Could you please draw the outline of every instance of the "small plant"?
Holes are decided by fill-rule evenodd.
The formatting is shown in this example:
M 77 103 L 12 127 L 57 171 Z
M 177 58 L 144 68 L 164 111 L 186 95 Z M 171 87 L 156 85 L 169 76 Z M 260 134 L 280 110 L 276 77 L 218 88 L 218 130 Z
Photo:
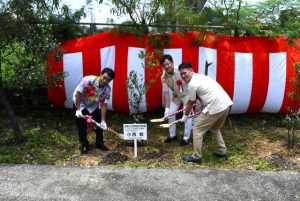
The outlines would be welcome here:
M 129 76 L 126 83 L 127 90 L 129 99 L 130 115 L 132 115 L 136 122 L 141 122 L 139 121 L 143 120 L 143 116 L 139 114 L 142 112 L 140 110 L 140 106 L 143 100 L 143 97 L 146 92 L 146 88 L 145 88 L 142 75 L 138 75 L 137 71 L 133 70 L 131 72 L 130 70 Z
M 288 113 L 283 120 L 283 121 L 286 126 L 288 133 L 288 147 L 290 148 L 294 148 L 295 144 L 295 130 L 300 124 L 300 111 L 299 107 L 300 93 L 300 63 L 294 63 L 296 75 L 291 80 L 292 84 L 294 85 L 295 89 L 293 92 L 289 93 L 289 97 L 293 102 L 293 107 L 294 108 L 288 109 Z
M 300 123 L 300 114 L 297 112 L 290 112 L 290 113 L 286 115 L 283 121 L 285 123 L 288 133 L 288 147 L 290 148 L 294 148 L 295 144 L 295 130 Z
M 152 85 L 153 85 L 158 78 L 158 75 L 156 75 L 155 80 L 151 80 L 146 84 L 145 85 L 143 75 L 139 74 L 135 70 L 131 70 L 127 79 L 126 83 L 127 91 L 129 99 L 130 115 L 134 116 L 133 117 L 136 122 L 140 122 L 144 120 L 144 116 L 139 113 L 143 112 L 140 109 L 141 103 L 143 102 L 144 96 Z M 143 51 L 139 52 L 139 57 L 141 60 L 145 60 L 146 64 L 142 63 L 142 67 L 147 70 L 149 70 L 153 69 L 157 67 L 159 63 L 154 57 L 151 53 L 151 55 L 147 57 Z

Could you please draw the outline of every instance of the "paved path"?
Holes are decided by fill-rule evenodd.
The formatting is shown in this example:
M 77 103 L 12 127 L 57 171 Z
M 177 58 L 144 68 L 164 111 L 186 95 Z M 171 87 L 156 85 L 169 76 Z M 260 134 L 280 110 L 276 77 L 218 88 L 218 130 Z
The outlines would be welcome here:
M 260 200 L 265 201 L 270 200 L 287 201 L 300 200 L 300 174 L 283 172 L 279 173 L 254 172 L 246 171 L 218 170 L 203 170 L 169 169 L 123 168 L 119 169 L 109 168 L 91 168 L 67 167 L 24 165 L 12 165 L 2 164 L 0 167 L 0 201 L 21 200 L 23 201 L 30 200 L 34 201 L 39 200 L 70 200 L 74 201 L 81 200 L 88 201 L 99 200 L 103 201 L 108 200 L 135 200 L 139 201 L 150 200 L 176 200 L 180 201 L 189 200 L 218 200 L 222 201 L 227 200 Z

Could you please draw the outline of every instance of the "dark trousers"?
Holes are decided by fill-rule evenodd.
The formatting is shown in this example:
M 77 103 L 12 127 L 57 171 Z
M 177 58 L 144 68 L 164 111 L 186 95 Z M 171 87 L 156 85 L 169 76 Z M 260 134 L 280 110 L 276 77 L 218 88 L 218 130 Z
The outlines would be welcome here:
M 83 118 L 79 118 L 75 117 L 76 119 L 76 123 L 78 128 L 79 140 L 79 141 L 82 146 L 89 147 L 89 143 L 87 137 L 87 123 L 85 119 Z M 91 113 L 90 114 L 88 110 L 85 109 L 81 111 L 83 115 L 88 115 L 92 116 L 93 119 L 99 123 L 101 122 L 101 116 L 100 114 L 101 110 L 97 108 Z M 96 146 L 99 146 L 103 144 L 104 143 L 103 138 L 103 130 L 100 128 L 96 126 L 95 125 L 96 139 Z M 94 127 L 93 125 L 92 127 Z

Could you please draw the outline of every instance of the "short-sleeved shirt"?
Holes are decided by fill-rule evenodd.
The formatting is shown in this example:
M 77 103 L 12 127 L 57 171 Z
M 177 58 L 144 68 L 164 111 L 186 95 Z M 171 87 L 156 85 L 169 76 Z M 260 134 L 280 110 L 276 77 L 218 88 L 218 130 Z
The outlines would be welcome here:
M 178 105 L 182 104 L 180 103 L 186 104 L 188 100 L 188 86 L 185 82 L 181 77 L 178 67 L 175 66 L 174 69 L 174 73 L 171 75 L 164 71 L 162 76 L 161 77 L 163 92 L 168 92 L 170 88 L 171 89 L 175 98 L 174 99 L 173 101 Z M 180 87 L 182 87 L 182 90 L 180 90 Z
M 82 81 L 78 84 L 73 94 L 73 101 L 76 106 L 76 95 L 77 91 L 81 93 L 80 108 L 82 111 L 85 107 L 89 112 L 93 112 L 98 106 L 100 109 L 100 103 L 104 103 L 105 101 L 109 100 L 111 91 L 111 89 L 109 85 L 103 87 L 99 86 L 99 83 L 100 77 L 91 75 L 92 76 L 87 76 L 83 77 Z
M 196 73 L 193 73 L 193 75 L 189 83 L 188 84 L 189 100 L 194 101 L 199 97 L 202 104 L 208 111 L 210 115 L 218 113 L 224 110 L 228 107 L 232 105 L 233 103 L 229 96 L 228 95 L 218 82 L 217 82 L 208 76 Z

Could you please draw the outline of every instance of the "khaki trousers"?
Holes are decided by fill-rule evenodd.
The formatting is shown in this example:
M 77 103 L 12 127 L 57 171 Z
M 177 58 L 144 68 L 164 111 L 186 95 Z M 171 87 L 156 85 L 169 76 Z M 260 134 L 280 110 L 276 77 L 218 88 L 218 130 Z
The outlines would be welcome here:
M 210 115 L 209 115 L 208 111 L 206 114 L 202 113 L 200 115 L 197 120 L 193 129 L 193 142 L 194 150 L 193 157 L 198 159 L 202 157 L 202 153 L 201 151 L 202 147 L 203 135 L 208 131 L 210 131 L 215 136 L 217 143 L 219 147 L 218 150 L 220 150 L 225 153 L 226 153 L 226 147 L 222 136 L 220 130 L 222 127 L 224 123 L 229 112 L 230 108 L 229 107 L 223 111 L 216 114 Z

